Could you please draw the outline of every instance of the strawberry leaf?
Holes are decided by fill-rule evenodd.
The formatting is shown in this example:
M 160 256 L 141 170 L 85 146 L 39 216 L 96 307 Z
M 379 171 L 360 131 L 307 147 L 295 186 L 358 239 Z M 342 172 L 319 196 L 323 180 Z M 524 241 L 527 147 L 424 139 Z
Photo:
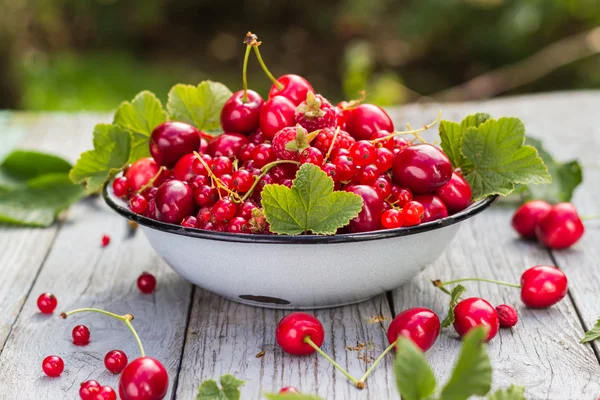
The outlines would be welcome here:
M 348 224 L 350 220 L 357 216 L 363 207 L 362 197 L 352 193 L 339 191 L 333 191 L 334 183 L 318 166 L 310 164 L 304 164 L 300 168 L 291 188 L 282 185 L 272 184 L 265 186 L 261 194 L 265 217 L 269 223 L 273 233 L 292 235 L 310 232 L 317 234 L 335 234 L 337 229 Z
M 434 393 L 436 386 L 436 379 L 422 351 L 409 339 L 399 335 L 397 342 L 397 352 L 394 367 L 397 387 L 403 400 L 418 400 L 427 398 Z
M 586 332 L 584 336 L 580 341 L 580 343 L 585 343 L 593 341 L 600 338 L 600 320 L 599 318 L 593 328 Z
M 315 395 L 310 395 L 298 393 L 286 393 L 280 394 L 268 393 L 264 393 L 265 397 L 269 400 L 324 400 L 320 397 Z
M 454 310 L 462 295 L 466 292 L 466 288 L 462 285 L 459 284 L 453 288 L 450 294 L 451 298 L 449 304 L 449 309 L 446 318 L 442 321 L 441 326 L 443 328 L 450 326 L 455 320 Z
M 241 395 L 240 388 L 244 383 L 244 382 L 229 374 L 227 374 L 220 377 L 221 388 L 220 389 L 216 381 L 212 380 L 207 380 L 201 383 L 199 387 L 197 397 L 196 395 L 196 400 L 239 400 Z
M 220 128 L 220 115 L 224 105 L 232 94 L 230 90 L 224 85 L 220 83 L 206 80 L 202 82 L 197 86 L 181 84 L 174 85 L 169 92 L 167 107 L 170 119 L 194 125 L 198 130 L 214 130 Z
M 511 385 L 510 387 L 504 389 L 500 389 L 491 394 L 486 398 L 489 400 L 526 400 L 524 394 L 525 388 L 520 386 Z

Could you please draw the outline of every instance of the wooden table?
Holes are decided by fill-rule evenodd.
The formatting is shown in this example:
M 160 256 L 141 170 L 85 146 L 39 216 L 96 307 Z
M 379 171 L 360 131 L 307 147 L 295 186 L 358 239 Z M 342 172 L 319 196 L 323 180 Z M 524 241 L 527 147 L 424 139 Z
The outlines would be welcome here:
M 89 198 L 72 207 L 65 220 L 47 229 L 0 228 L 0 399 L 76 399 L 80 382 L 91 378 L 116 387 L 119 378 L 105 371 L 102 360 L 107 350 L 122 349 L 134 358 L 139 351 L 124 325 L 99 315 L 80 315 L 63 322 L 56 313 L 49 317 L 39 314 L 35 300 L 41 292 L 51 291 L 59 298 L 59 311 L 82 307 L 97 307 L 137 316 L 134 322 L 149 354 L 164 362 L 170 374 L 170 398 L 193 399 L 200 382 L 229 372 L 246 381 L 242 399 L 259 399 L 262 392 L 274 392 L 290 384 L 307 393 L 317 393 L 325 399 L 398 399 L 392 368 L 393 357 L 389 355 L 369 379 L 363 392 L 354 388 L 328 362 L 314 355 L 300 358 L 286 355 L 275 345 L 274 329 L 285 312 L 251 307 L 233 303 L 183 281 L 155 254 L 141 232 L 131 234 L 125 221 L 106 207 L 101 198 Z M 488 348 L 493 365 L 493 387 L 504 387 L 513 383 L 526 386 L 528 399 L 596 399 L 600 394 L 600 343 L 581 345 L 578 340 L 600 315 L 600 274 L 598 269 L 600 224 L 589 222 L 584 238 L 569 251 L 549 251 L 537 244 L 520 241 L 509 225 L 512 209 L 496 206 L 464 224 L 457 238 L 436 263 L 406 286 L 359 304 L 314 312 L 326 327 L 325 351 L 358 377 L 387 344 L 385 330 L 395 313 L 412 306 L 425 306 L 444 316 L 448 297 L 433 288 L 428 280 L 475 276 L 518 282 L 522 270 L 537 264 L 557 265 L 565 271 L 570 281 L 569 295 L 558 305 L 546 310 L 529 310 L 520 303 L 518 290 L 486 284 L 468 283 L 469 294 L 486 296 L 493 304 L 506 303 L 516 305 L 521 319 L 514 329 L 501 331 Z M 573 200 L 583 215 L 599 214 L 600 172 L 597 165 L 600 148 L 600 92 L 566 92 L 553 94 L 516 97 L 476 103 L 404 106 L 391 111 L 398 126 L 410 121 L 414 127 L 432 120 L 440 107 L 444 110 L 444 118 L 459 120 L 470 112 L 481 111 L 497 116 L 516 116 L 523 119 L 530 135 L 543 139 L 547 148 L 561 160 L 577 157 L 584 165 L 585 181 Z M 106 114 L 50 114 L 4 113 L 0 115 L 0 149 L 17 136 L 17 146 L 55 152 L 74 161 L 80 152 L 91 147 L 91 132 L 95 123 L 111 120 Z M 452 328 L 445 330 L 427 356 L 440 380 L 447 378 L 461 342 Z M 57 354 L 65 359 L 66 370 L 58 380 L 44 377 L 40 367 L 43 356 Z M 140 295 L 134 281 L 143 270 L 156 274 L 160 286 L 153 295 Z M 76 323 L 84 323 L 90 327 L 93 341 L 87 347 L 72 345 L 70 331 Z M 109 234 L 113 240 L 107 248 L 100 247 L 102 234 Z M 367 347 L 359 352 L 346 348 L 363 342 Z

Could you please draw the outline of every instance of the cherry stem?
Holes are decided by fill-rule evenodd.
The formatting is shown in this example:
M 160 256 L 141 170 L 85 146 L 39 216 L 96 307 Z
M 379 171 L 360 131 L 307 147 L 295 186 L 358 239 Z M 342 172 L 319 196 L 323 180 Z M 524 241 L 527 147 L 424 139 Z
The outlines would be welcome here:
M 259 63 L 261 67 L 265 73 L 269 78 L 276 86 L 279 90 L 281 90 L 285 87 L 281 83 L 277 81 L 275 77 L 271 74 L 263 60 L 259 50 L 258 45 L 253 45 L 255 46 L 252 46 L 254 50 Z
M 240 202 L 244 202 L 247 198 L 251 196 L 253 191 L 262 178 L 275 166 L 281 164 L 293 164 L 300 165 L 299 161 L 289 160 L 278 160 L 272 162 L 265 165 L 261 168 L 261 174 L 257 176 L 251 187 L 241 199 Z
M 586 216 L 580 216 L 580 219 L 583 221 L 599 220 L 600 219 L 600 215 L 588 215 Z
M 459 279 L 440 283 L 435 286 L 440 287 L 459 283 L 469 281 L 475 281 L 491 283 L 517 288 L 521 288 L 521 285 L 505 282 L 494 280 L 482 278 L 462 278 L 464 279 Z
M 406 131 L 394 132 L 389 135 L 379 138 L 370 141 L 374 144 L 391 139 L 392 138 L 397 135 L 403 135 L 412 134 L 416 136 L 414 137 L 420 138 L 419 133 L 429 129 L 439 122 L 438 121 L 441 119 L 442 114 L 441 110 L 439 110 L 435 120 L 429 124 L 425 125 L 421 128 L 414 130 L 410 129 Z
M 247 67 L 250 53 L 252 45 L 247 45 L 244 58 L 243 67 L 243 87 L 244 93 L 242 98 L 242 102 L 244 103 L 248 102 L 247 89 L 248 91 L 247 76 Z
M 380 361 L 384 358 L 386 354 L 390 352 L 396 345 L 396 341 L 395 341 L 386 348 L 382 353 L 373 363 L 367 370 L 363 376 L 359 379 L 359 383 L 362 383 L 364 387 L 364 382 L 370 374 L 376 367 Z
M 357 381 L 354 377 L 349 374 L 346 370 L 337 363 L 318 347 L 312 340 L 310 336 L 304 336 L 303 342 L 309 345 L 317 352 L 327 360 L 337 369 L 349 379 L 356 387 L 360 387 L 362 382 Z M 364 383 L 362 386 L 364 387 Z
M 145 357 L 145 352 L 141 341 L 136 331 L 131 322 L 135 318 L 130 314 L 120 315 L 103 310 L 94 308 L 81 308 L 61 313 L 61 317 L 64 319 L 71 315 L 82 312 L 95 312 L 109 316 L 124 322 L 129 329 L 133 335 L 136 341 L 140 351 L 141 357 Z

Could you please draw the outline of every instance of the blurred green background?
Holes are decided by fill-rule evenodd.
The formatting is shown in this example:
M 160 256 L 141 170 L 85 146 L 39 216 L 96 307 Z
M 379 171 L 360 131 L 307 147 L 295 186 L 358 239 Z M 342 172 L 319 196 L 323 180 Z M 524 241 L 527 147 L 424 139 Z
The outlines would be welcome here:
M 241 89 L 241 68 L 244 50 L 242 40 L 247 30 L 259 34 L 262 56 L 276 76 L 292 72 L 305 76 L 319 92 L 334 101 L 359 97 L 360 89 L 366 89 L 369 101 L 386 106 L 430 97 L 444 98 L 441 92 L 496 69 L 525 60 L 519 67 L 482 84 L 494 90 L 482 94 L 468 90 L 454 93 L 453 100 L 542 91 L 589 88 L 600 88 L 600 29 L 592 30 L 600 25 L 600 0 L 367 0 L 295 1 L 273 0 L 234 1 L 219 0 L 0 0 L 0 108 L 35 110 L 110 110 L 142 89 L 150 89 L 165 101 L 167 90 L 175 83 L 195 83 L 203 79 L 222 81 L 233 90 Z M 249 69 L 249 85 L 266 96 L 270 83 L 252 58 Z M 540 58 L 533 55 L 548 46 Z M 551 45 L 565 39 L 562 46 Z

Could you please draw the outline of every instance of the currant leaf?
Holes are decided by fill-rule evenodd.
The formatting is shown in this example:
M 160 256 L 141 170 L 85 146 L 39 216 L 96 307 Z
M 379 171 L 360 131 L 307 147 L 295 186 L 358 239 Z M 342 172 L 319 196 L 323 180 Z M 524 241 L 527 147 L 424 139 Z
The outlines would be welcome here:
M 460 124 L 455 122 L 445 120 L 440 122 L 440 129 L 439 127 L 442 148 L 451 161 L 454 168 L 463 168 L 467 169 L 471 167 L 470 162 L 463 156 L 462 151 L 463 137 L 467 128 L 472 127 L 477 127 L 492 117 L 488 114 L 484 113 L 477 113 L 468 116 L 463 119 Z
M 362 209 L 363 201 L 361 197 L 353 193 L 338 191 L 333 191 L 334 184 L 332 179 L 316 165 L 310 164 L 304 164 L 300 168 L 294 180 L 291 188 L 282 185 L 272 184 L 266 185 L 261 194 L 265 216 L 273 233 L 292 235 L 308 232 L 328 235 L 335 234 L 337 229 L 348 224 L 350 220 L 356 217 Z
M 520 386 L 511 385 L 510 387 L 504 389 L 500 389 L 491 394 L 486 398 L 489 400 L 526 400 L 524 394 L 525 388 Z
M 59 173 L 67 174 L 72 166 L 69 162 L 60 157 L 50 154 L 27 150 L 15 150 L 9 154 L 0 165 L 0 190 L 9 190 L 26 184 L 27 180 L 35 178 L 43 175 Z
M 455 320 L 454 310 L 462 295 L 466 292 L 466 288 L 462 285 L 458 285 L 453 288 L 450 294 L 449 309 L 446 318 L 442 321 L 441 326 L 443 328 L 450 326 Z
M 320 397 L 315 395 L 310 395 L 298 393 L 285 393 L 281 394 L 269 393 L 264 393 L 265 397 L 269 400 L 324 400 Z
M 593 341 L 600 338 L 600 318 L 599 318 L 593 328 L 586 332 L 584 336 L 580 341 L 580 343 L 585 343 Z
M 227 374 L 220 377 L 221 389 L 215 380 L 204 380 L 199 387 L 197 397 L 196 395 L 196 400 L 239 400 L 241 395 L 240 388 L 244 383 L 244 381 L 242 381 L 229 374 Z
M 169 114 L 170 119 L 191 124 L 200 130 L 214 130 L 220 128 L 220 115 L 224 105 L 232 93 L 226 86 L 220 83 L 206 80 L 202 82 L 197 86 L 182 84 L 178 84 L 172 87 L 168 95 L 167 109 Z
M 436 385 L 436 379 L 433 372 L 426 359 L 423 352 L 409 339 L 399 335 L 397 342 L 397 350 L 394 368 L 397 387 L 402 399 L 407 400 L 418 400 L 425 399 L 432 395 L 435 391 Z

